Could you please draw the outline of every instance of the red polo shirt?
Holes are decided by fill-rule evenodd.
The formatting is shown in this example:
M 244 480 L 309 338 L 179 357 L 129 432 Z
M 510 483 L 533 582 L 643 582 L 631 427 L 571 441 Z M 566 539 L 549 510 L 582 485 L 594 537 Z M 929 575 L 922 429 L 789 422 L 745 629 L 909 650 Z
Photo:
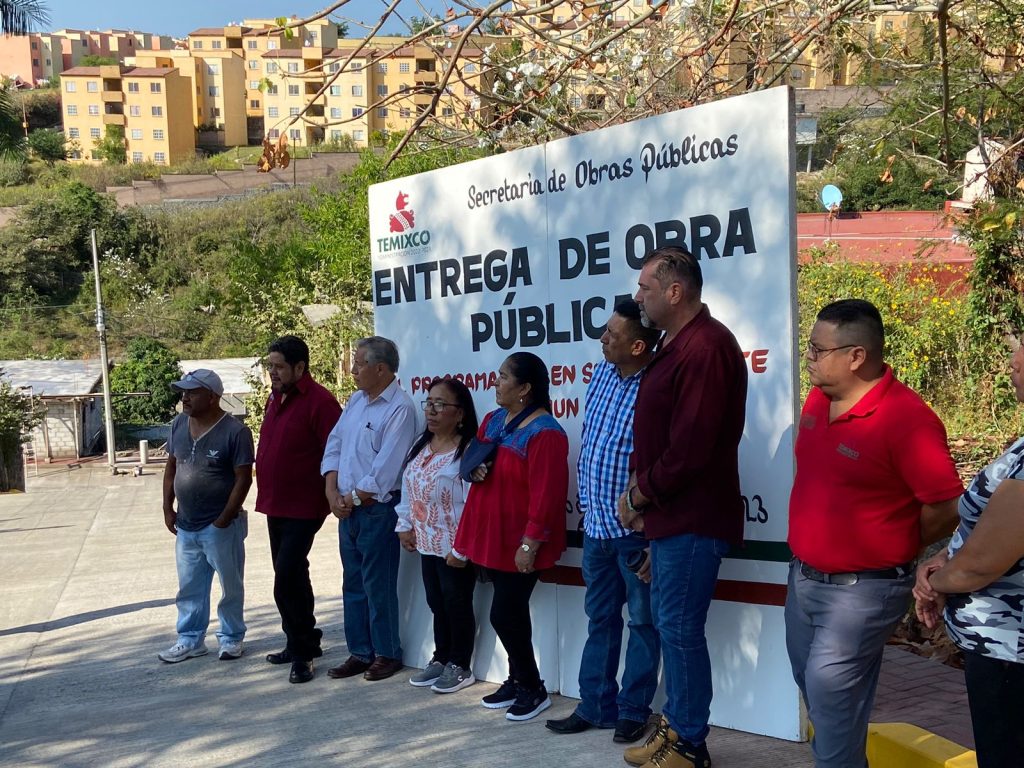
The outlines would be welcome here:
M 882 379 L 847 412 L 829 424 L 829 399 L 818 387 L 813 387 L 802 410 L 796 444 L 797 471 L 790 499 L 789 545 L 796 557 L 822 572 L 837 573 L 888 568 L 912 562 L 920 548 L 920 506 L 948 500 L 961 494 L 963 489 L 950 454 L 944 425 L 915 392 L 897 380 L 887 365 Z
M 341 407 L 331 393 L 306 374 L 301 377 L 282 403 L 280 394 L 272 392 L 268 399 L 260 431 L 256 460 L 257 493 L 256 510 L 269 516 L 308 519 L 324 519 L 330 512 L 320 468 L 328 436 L 340 417 Z

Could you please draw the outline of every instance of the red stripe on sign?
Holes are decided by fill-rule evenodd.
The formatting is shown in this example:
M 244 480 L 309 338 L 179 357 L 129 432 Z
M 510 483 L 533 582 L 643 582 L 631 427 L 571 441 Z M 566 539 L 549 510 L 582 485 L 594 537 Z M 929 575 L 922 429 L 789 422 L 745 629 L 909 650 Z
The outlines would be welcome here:
M 785 584 L 774 584 L 720 579 L 717 583 L 713 597 L 717 600 L 754 604 L 781 606 L 785 604 L 787 588 Z M 540 577 L 540 581 L 565 586 L 585 587 L 581 569 L 577 567 L 557 565 L 543 572 Z

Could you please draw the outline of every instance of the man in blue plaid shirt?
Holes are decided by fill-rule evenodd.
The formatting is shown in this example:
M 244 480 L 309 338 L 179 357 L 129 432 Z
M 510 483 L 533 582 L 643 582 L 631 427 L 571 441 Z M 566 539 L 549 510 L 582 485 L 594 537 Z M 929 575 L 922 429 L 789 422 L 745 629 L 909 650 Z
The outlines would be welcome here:
M 627 488 L 633 441 L 633 414 L 639 383 L 661 332 L 642 326 L 639 305 L 631 298 L 618 303 L 601 338 L 604 360 L 596 365 L 586 394 L 582 442 L 578 465 L 579 498 L 584 517 L 583 577 L 587 586 L 585 608 L 590 621 L 579 674 L 581 700 L 574 713 L 565 719 L 547 721 L 547 729 L 560 734 L 580 733 L 592 727 L 615 728 L 614 742 L 633 743 L 644 733 L 657 683 L 660 644 L 651 613 L 649 564 L 645 561 L 647 544 L 643 535 L 624 528 L 618 520 L 616 501 Z M 623 633 L 622 605 L 628 605 L 630 629 L 621 688 L 616 684 Z M 644 564 L 636 574 L 626 564 L 635 565 L 643 558 Z

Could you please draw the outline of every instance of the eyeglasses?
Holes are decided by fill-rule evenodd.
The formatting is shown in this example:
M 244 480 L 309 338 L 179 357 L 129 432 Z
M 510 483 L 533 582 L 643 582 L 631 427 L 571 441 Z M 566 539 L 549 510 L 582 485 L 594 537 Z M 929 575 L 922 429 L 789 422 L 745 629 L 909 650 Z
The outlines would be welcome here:
M 429 411 L 433 413 L 441 413 L 447 407 L 458 407 L 457 404 L 445 402 L 440 400 L 435 400 L 427 399 L 421 401 L 420 405 L 424 411 Z
M 806 348 L 806 353 L 809 359 L 813 361 L 818 361 L 819 357 L 838 350 L 856 347 L 856 344 L 851 344 L 843 345 L 831 348 L 822 348 L 818 347 L 812 342 L 808 340 Z

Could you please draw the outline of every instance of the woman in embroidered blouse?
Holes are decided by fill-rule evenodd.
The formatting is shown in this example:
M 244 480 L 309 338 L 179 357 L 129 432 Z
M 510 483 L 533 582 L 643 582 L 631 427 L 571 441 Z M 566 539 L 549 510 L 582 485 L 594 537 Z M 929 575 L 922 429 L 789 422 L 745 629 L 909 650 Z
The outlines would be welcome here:
M 478 566 L 494 588 L 489 620 L 509 656 L 509 677 L 496 692 L 484 697 L 482 703 L 490 709 L 508 708 L 507 720 L 529 720 L 551 705 L 533 653 L 529 600 L 542 570 L 552 567 L 565 549 L 565 507 L 568 489 L 568 438 L 552 415 L 546 363 L 532 353 L 520 352 L 510 355 L 500 367 L 495 396 L 499 408 L 485 417 L 477 438 L 499 443 L 492 466 L 477 468 L 450 559 L 463 555 Z M 510 434 L 504 435 L 505 426 L 526 409 L 532 410 Z
M 427 427 L 410 450 L 403 475 L 402 498 L 396 509 L 398 517 L 396 528 L 401 545 L 408 551 L 419 551 L 426 600 L 433 614 L 435 649 L 428 667 L 410 677 L 410 684 L 419 687 L 430 687 L 437 693 L 452 693 L 476 682 L 470 666 L 476 630 L 473 603 L 475 575 L 469 568 L 449 566 L 444 559 L 450 553 L 467 492 L 459 475 L 460 459 L 465 447 L 476 433 L 478 421 L 471 394 L 465 385 L 455 380 L 434 379 L 422 403 Z
M 1024 438 L 1019 439 L 994 461 L 977 474 L 960 500 L 960 523 L 947 549 L 919 565 L 915 590 L 917 616 L 930 628 L 936 625 L 943 613 L 948 634 L 963 652 L 966 681 L 979 768 L 999 768 L 1022 764 L 1024 749 L 1024 696 L 1020 695 L 1024 687 Z M 1018 402 L 1024 402 L 1024 348 L 1018 347 L 1011 361 L 1011 378 Z

